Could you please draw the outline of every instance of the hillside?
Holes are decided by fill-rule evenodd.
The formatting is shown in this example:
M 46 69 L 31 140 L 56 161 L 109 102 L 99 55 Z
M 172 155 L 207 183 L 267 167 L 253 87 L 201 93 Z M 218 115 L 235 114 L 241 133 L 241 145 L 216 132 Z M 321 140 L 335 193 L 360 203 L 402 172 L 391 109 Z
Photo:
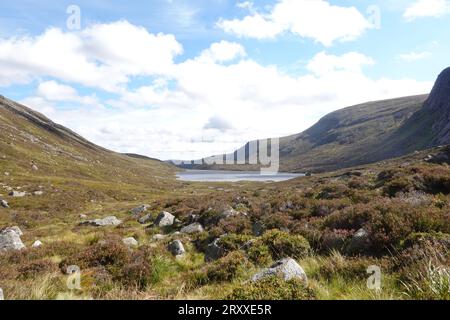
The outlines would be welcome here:
M 404 155 L 436 146 L 450 144 L 450 68 L 445 70 L 440 74 L 430 95 L 414 96 L 366 103 L 342 109 L 324 116 L 319 122 L 304 132 L 280 139 L 280 165 L 282 171 L 303 172 L 309 171 L 322 172 L 371 163 Z M 203 166 L 196 167 L 218 169 L 223 168 L 234 169 L 226 166 Z M 256 169 L 256 166 L 240 166 L 241 169 Z M 248 144 L 245 147 L 248 160 Z M 183 167 L 193 167 L 187 164 Z

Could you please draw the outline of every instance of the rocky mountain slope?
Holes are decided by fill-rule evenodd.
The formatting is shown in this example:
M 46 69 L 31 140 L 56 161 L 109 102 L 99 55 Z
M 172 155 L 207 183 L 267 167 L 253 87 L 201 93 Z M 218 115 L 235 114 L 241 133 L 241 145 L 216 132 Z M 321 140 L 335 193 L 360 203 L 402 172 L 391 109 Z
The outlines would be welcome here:
M 314 172 L 327 171 L 370 163 L 405 155 L 415 151 L 450 143 L 450 68 L 443 71 L 438 78 L 431 94 L 365 103 L 336 111 L 325 116 L 316 124 L 304 132 L 280 139 L 280 160 L 281 170 L 297 172 L 314 171 Z M 196 167 L 216 169 L 231 167 L 217 166 L 198 166 Z M 256 169 L 252 166 L 241 166 L 242 169 Z M 244 147 L 248 158 L 248 144 Z
M 155 177 L 173 177 L 174 171 L 172 167 L 159 161 L 148 158 L 119 154 L 105 149 L 94 144 L 68 129 L 53 122 L 41 114 L 0 95 L 0 175 L 5 176 L 38 176 L 105 181 L 111 181 L 138 184 L 155 184 Z

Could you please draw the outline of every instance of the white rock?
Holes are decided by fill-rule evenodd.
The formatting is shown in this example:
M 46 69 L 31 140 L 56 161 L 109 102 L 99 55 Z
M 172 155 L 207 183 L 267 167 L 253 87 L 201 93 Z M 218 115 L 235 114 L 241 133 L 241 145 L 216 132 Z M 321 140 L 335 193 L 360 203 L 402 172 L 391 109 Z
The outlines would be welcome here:
M 0 201 L 0 206 L 4 208 L 9 208 L 9 205 L 7 201 L 3 200 Z
M 22 197 L 26 196 L 26 192 L 13 191 L 9 193 L 10 196 L 15 197 Z
M 35 248 L 41 247 L 43 244 L 40 240 L 36 240 L 33 244 L 32 247 Z
M 44 194 L 44 192 L 42 191 L 37 191 L 33 192 L 33 195 L 38 196 L 40 196 Z
M 101 227 L 108 226 L 117 226 L 121 224 L 123 222 L 114 216 L 110 216 L 102 219 L 97 219 L 85 221 L 80 224 L 83 225 L 88 225 Z
M 309 281 L 305 272 L 301 266 L 294 260 L 290 258 L 286 258 L 279 261 L 274 264 L 269 268 L 263 270 L 252 277 L 252 281 L 259 281 L 268 277 L 274 276 L 278 276 L 282 277 L 286 281 L 297 278 L 305 282 Z
M 21 237 L 22 233 L 18 227 L 11 227 L 13 228 L 8 228 L 1 231 L 0 234 L 0 251 L 19 250 L 20 250 L 26 247 L 25 246 L 21 240 L 20 235 Z
M 155 241 L 159 241 L 164 240 L 167 236 L 161 234 L 157 234 L 155 235 L 151 238 Z
M 171 214 L 167 212 L 163 211 L 158 216 L 155 222 L 155 225 L 159 227 L 163 227 L 172 226 L 174 223 L 175 217 Z

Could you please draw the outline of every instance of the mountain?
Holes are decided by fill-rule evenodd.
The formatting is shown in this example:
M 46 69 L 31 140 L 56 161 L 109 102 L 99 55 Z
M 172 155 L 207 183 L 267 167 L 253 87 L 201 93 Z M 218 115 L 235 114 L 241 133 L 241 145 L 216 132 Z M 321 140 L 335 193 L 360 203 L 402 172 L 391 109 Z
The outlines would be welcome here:
M 135 155 L 126 155 L 113 152 L 92 143 L 70 130 L 55 123 L 43 115 L 0 95 L 0 175 L 8 174 L 16 179 L 30 177 L 54 177 L 74 180 L 74 179 L 144 185 L 155 185 L 155 179 L 164 180 L 160 177 L 174 177 L 174 167 L 156 160 Z
M 280 167 L 282 171 L 303 172 L 309 171 L 318 172 L 328 171 L 371 163 L 404 155 L 436 146 L 450 144 L 450 67 L 440 74 L 430 95 L 422 95 L 379 101 L 366 103 L 339 110 L 325 116 L 316 124 L 304 132 L 286 137 L 280 138 Z M 258 167 L 249 165 L 240 166 L 212 165 L 182 165 L 189 168 L 230 169 L 234 168 L 247 169 L 254 169 Z M 236 154 L 245 151 L 247 164 L 249 153 L 249 143 L 234 153 L 235 160 Z

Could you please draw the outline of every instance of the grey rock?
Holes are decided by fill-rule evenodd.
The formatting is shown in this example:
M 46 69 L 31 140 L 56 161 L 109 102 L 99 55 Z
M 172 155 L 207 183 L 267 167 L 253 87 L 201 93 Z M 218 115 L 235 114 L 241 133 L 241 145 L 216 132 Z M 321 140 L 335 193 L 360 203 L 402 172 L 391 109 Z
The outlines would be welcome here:
M 127 237 L 129 238 L 125 238 L 122 240 L 125 245 L 131 247 L 137 247 L 139 245 L 137 240 L 133 237 Z
M 22 197 L 26 196 L 26 192 L 12 191 L 9 194 L 9 196 L 16 197 Z
M 211 243 L 206 247 L 205 254 L 205 259 L 207 262 L 217 260 L 224 256 L 225 252 L 224 248 L 220 245 L 220 238 L 217 238 Z
M 100 227 L 109 226 L 117 226 L 121 224 L 123 222 L 114 216 L 110 216 L 102 219 L 97 219 L 85 221 L 80 224 L 83 225 L 87 225 Z
M 196 222 L 197 223 L 193 223 L 181 229 L 181 233 L 191 234 L 204 232 L 204 228 L 203 227 L 200 223 Z
M 148 214 L 138 219 L 138 222 L 141 224 L 147 224 L 151 222 L 152 220 L 152 215 L 150 214 Z
M 145 204 L 142 205 L 131 210 L 131 213 L 134 215 L 138 215 L 147 211 L 150 206 L 151 205 Z
M 179 256 L 185 254 L 185 252 L 186 252 L 182 243 L 180 240 L 175 240 L 169 244 L 168 248 L 171 253 L 175 256 Z
M 7 228 L 1 231 L 0 234 L 0 251 L 19 250 L 20 250 L 26 247 L 25 246 L 21 240 L 20 235 L 21 237 L 22 233 L 18 227 L 14 227 L 12 228 Z M 20 232 L 17 231 L 18 228 Z
M 282 277 L 286 281 L 293 279 L 299 279 L 307 283 L 308 279 L 306 274 L 302 267 L 294 260 L 290 258 L 286 258 L 279 261 L 274 264 L 269 268 L 263 270 L 252 277 L 252 281 L 256 282 L 271 276 L 277 276 Z
M 2 230 L 2 232 L 10 231 L 14 231 L 16 233 L 20 236 L 24 235 L 23 234 L 23 233 L 19 227 L 15 226 L 11 227 L 9 227 Z
M 159 227 L 163 227 L 172 226 L 174 223 L 175 217 L 171 214 L 167 212 L 164 211 L 160 213 L 155 221 L 155 225 Z
M 4 208 L 9 208 L 9 205 L 7 201 L 3 200 L 0 201 L 0 206 Z

